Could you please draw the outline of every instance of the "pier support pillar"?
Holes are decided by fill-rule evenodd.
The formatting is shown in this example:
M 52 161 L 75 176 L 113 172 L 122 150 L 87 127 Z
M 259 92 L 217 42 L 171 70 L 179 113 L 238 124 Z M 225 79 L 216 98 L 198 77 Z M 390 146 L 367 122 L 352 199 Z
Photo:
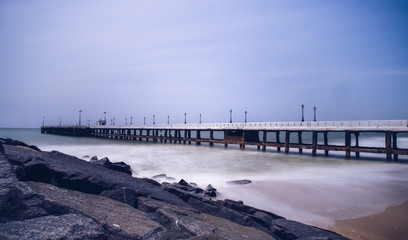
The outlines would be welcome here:
M 298 134 L 298 141 L 299 145 L 302 145 L 302 131 L 299 131 Z M 302 154 L 303 150 L 302 148 L 299 148 L 299 154 Z
M 209 139 L 209 146 L 213 146 L 214 143 L 212 142 L 213 140 L 213 130 L 210 130 Z
M 312 134 L 312 156 L 316 156 L 317 150 L 317 146 L 318 132 L 313 131 Z
M 397 133 L 395 133 L 397 132 L 393 133 L 393 137 L 392 141 L 393 145 L 393 150 L 394 150 L 398 149 L 397 144 Z M 394 154 L 394 160 L 398 160 L 398 154 Z
M 325 132 L 323 133 L 324 137 L 324 146 L 327 147 L 328 145 L 328 132 Z M 329 150 L 325 150 L 325 156 L 328 156 L 329 152 Z
M 345 145 L 346 159 L 350 159 L 350 155 L 351 139 L 351 133 L 348 131 L 346 131 L 345 134 Z
M 198 129 L 196 132 L 196 145 L 201 145 L 201 142 L 199 140 L 201 139 L 200 132 Z
M 285 134 L 285 153 L 288 154 L 289 152 L 290 135 L 290 131 L 286 131 Z
M 262 143 L 263 141 L 262 147 L 262 151 L 265 152 L 266 150 L 266 145 L 267 135 L 267 131 L 264 131 L 263 134 L 263 139 Z
M 391 141 L 391 132 L 386 132 L 385 135 L 385 141 L 386 155 L 387 161 L 391 161 L 392 160 L 392 156 Z
M 358 149 L 359 145 L 359 134 L 361 133 L 358 132 L 356 132 L 354 133 L 356 141 L 355 147 L 357 147 Z M 356 158 L 360 158 L 360 152 L 355 151 L 357 152 L 354 154 L 356 154 Z
M 277 131 L 276 134 L 276 141 L 279 145 L 280 143 L 280 131 Z M 281 148 L 279 147 L 277 147 L 277 151 L 280 152 Z

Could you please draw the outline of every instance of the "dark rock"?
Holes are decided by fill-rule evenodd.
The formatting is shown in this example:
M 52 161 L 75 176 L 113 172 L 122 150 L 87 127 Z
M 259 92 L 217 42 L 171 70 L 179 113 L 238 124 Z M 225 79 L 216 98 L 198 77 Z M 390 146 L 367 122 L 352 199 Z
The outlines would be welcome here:
M 155 185 L 159 187 L 161 187 L 161 184 L 153 179 L 147 178 L 142 178 L 142 180 L 154 185 Z
M 181 179 L 178 184 L 184 186 L 188 186 L 189 184 L 183 179 Z
M 98 157 L 97 156 L 93 156 L 89 161 L 93 163 L 97 161 L 98 161 Z
M 93 162 L 92 163 L 100 165 L 105 167 L 110 168 L 111 164 L 112 164 L 108 158 L 106 157 L 105 157 L 101 159 Z
M 132 190 L 125 187 L 123 187 L 113 190 L 106 190 L 101 193 L 100 196 L 106 197 L 112 199 L 126 204 L 130 206 L 135 207 L 136 200 L 136 196 L 137 196 L 136 192 Z
M 123 162 L 114 162 L 116 163 L 112 163 L 109 168 L 113 170 L 129 174 L 130 175 L 132 175 L 131 167 L 127 164 Z
M 0 141 L 0 154 L 3 154 L 4 152 L 4 148 L 2 143 Z
M 252 183 L 252 181 L 248 180 L 235 180 L 233 181 L 226 182 L 229 184 L 242 185 L 244 185 Z
M 210 183 L 206 188 L 204 192 L 204 195 L 210 197 L 216 197 L 217 195 L 216 193 L 217 189 L 215 189 Z
M 152 220 L 147 214 L 125 204 L 108 198 L 96 195 L 83 193 L 75 191 L 63 189 L 47 184 L 32 182 L 25 183 L 36 192 L 46 197 L 49 201 L 57 203 L 66 207 L 72 212 L 79 212 L 95 220 L 107 229 L 107 230 L 112 237 L 129 238 L 139 239 L 149 235 L 152 233 L 162 230 L 161 226 Z
M 158 180 L 169 181 L 173 181 L 176 179 L 172 177 L 169 177 L 165 174 L 158 174 L 160 175 L 156 175 L 152 177 L 153 179 Z
M 106 190 L 112 190 L 124 187 L 135 191 L 138 196 L 147 196 L 177 205 L 186 206 L 186 203 L 176 196 L 158 187 L 140 179 L 134 178 L 129 175 L 100 166 L 96 164 L 90 164 L 83 160 L 56 151 L 48 152 L 36 152 L 11 146 L 7 146 L 6 151 L 7 157 L 15 160 L 23 165 L 23 172 L 21 180 L 28 181 L 38 181 L 52 184 L 56 186 L 79 191 L 86 193 L 99 194 Z M 26 164 L 21 163 L 22 159 Z
M 239 212 L 251 215 L 253 215 L 258 212 L 262 212 L 267 214 L 273 218 L 274 219 L 279 219 L 284 218 L 280 216 L 269 212 L 263 211 L 259 209 L 249 206 L 245 205 L 242 201 L 235 201 L 227 199 L 224 200 L 217 200 L 216 203 L 220 205 L 234 210 Z
M 283 219 L 274 220 L 275 232 L 276 235 L 283 239 L 322 239 L 326 238 L 332 240 L 344 240 L 348 239 L 336 233 L 326 230 L 289 220 Z
M 72 239 L 86 239 L 90 240 L 95 239 L 108 239 L 104 232 L 103 228 L 92 219 L 79 214 L 65 214 L 67 215 L 55 216 L 47 216 L 21 221 L 16 221 L 0 224 L 0 239 L 12 239 L 29 240 L 38 239 L 45 240 L 64 239 L 68 240 Z
M 262 231 L 249 227 L 240 225 L 222 218 L 203 213 L 197 212 L 197 210 L 192 208 L 176 208 L 172 205 L 151 199 L 140 197 L 142 198 L 138 198 L 138 208 L 147 212 L 154 213 L 155 218 L 159 221 L 162 226 L 169 230 L 173 234 L 184 237 L 173 237 L 174 235 L 166 236 L 170 239 L 190 238 L 191 239 L 206 239 L 207 236 L 211 236 L 215 239 L 274 239 L 272 236 Z
M 27 145 L 26 143 L 16 140 L 8 138 L 7 139 L 3 139 L 4 143 L 3 143 L 4 145 L 17 146 L 23 147 L 36 151 L 42 151 L 39 148 L 33 145 Z

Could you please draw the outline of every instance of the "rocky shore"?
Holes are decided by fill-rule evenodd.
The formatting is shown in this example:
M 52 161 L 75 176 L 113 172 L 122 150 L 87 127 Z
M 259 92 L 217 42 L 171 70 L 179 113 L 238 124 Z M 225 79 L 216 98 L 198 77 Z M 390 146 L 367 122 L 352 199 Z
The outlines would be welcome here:
M 47 152 L 21 142 L 9 139 L 0 139 L 0 239 L 235 239 L 348 239 L 333 232 L 289 220 L 275 214 L 248 206 L 239 201 L 215 199 L 216 190 L 212 185 L 203 190 L 184 180 L 174 183 L 165 182 L 161 184 L 153 179 L 144 179 L 132 177 L 130 167 L 124 163 L 112 163 L 106 158 L 99 160 L 95 157 L 89 162 L 55 151 Z M 237 184 L 246 184 L 249 180 L 245 180 Z

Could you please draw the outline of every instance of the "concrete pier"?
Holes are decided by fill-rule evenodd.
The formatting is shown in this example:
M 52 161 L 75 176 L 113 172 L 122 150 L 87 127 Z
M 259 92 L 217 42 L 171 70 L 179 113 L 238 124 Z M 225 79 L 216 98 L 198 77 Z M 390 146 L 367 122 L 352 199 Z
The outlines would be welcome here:
M 408 120 L 384 120 L 382 121 L 342 121 L 320 122 L 268 122 L 246 123 L 220 123 L 198 124 L 168 124 L 113 126 L 92 126 L 88 127 L 80 126 L 45 126 L 40 129 L 42 133 L 103 138 L 134 141 L 146 141 L 184 144 L 194 142 L 197 146 L 207 142 L 211 147 L 215 144 L 222 144 L 227 148 L 229 144 L 239 145 L 240 149 L 244 150 L 246 145 L 254 145 L 259 150 L 266 151 L 267 148 L 275 148 L 279 153 L 282 147 L 287 155 L 291 149 L 298 149 L 300 155 L 304 149 L 311 149 L 312 155 L 316 156 L 318 150 L 322 150 L 326 156 L 332 151 L 344 151 L 346 160 L 351 157 L 351 153 L 355 153 L 356 158 L 360 158 L 360 153 L 380 153 L 385 154 L 387 160 L 391 161 L 393 156 L 396 161 L 399 155 L 408 155 L 408 149 L 398 149 L 398 134 L 408 133 Z M 384 136 L 384 147 L 365 147 L 359 145 L 359 138 L 362 133 L 379 133 Z M 341 133 L 344 137 L 344 144 L 329 144 L 330 133 Z M 311 142 L 305 141 L 304 134 L 311 134 Z M 319 135 L 323 135 L 323 143 L 319 143 Z M 281 133 L 286 138 L 281 143 Z M 293 142 L 292 134 L 297 141 Z M 223 136 L 216 139 L 216 135 Z

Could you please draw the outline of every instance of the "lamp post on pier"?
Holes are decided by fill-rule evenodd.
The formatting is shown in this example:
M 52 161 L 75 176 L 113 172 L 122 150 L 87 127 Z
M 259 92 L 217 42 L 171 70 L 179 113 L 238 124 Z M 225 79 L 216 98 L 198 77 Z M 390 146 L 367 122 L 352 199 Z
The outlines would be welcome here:
M 43 117 L 42 125 L 44 128 L 45 124 L 44 126 L 45 122 L 45 117 Z
M 106 112 L 104 112 L 104 119 L 106 125 Z
M 82 110 L 79 110 L 79 126 L 81 126 L 81 116 Z
M 59 121 L 60 119 L 59 126 L 61 127 L 62 118 L 60 116 Z
M 115 118 L 113 118 L 113 125 L 115 125 Z
M 232 109 L 230 109 L 230 123 L 232 123 Z
M 200 112 L 199 117 L 200 117 L 199 120 L 199 124 L 201 124 L 201 120 L 202 114 Z
M 130 125 L 132 125 L 132 115 L 130 118 Z
M 302 113 L 302 117 L 301 121 L 304 122 L 304 106 L 305 108 L 304 104 L 301 105 Z
M 146 117 L 144 117 L 144 126 L 146 123 Z
M 316 109 L 317 109 L 315 105 L 313 109 L 314 111 L 314 122 L 316 122 Z
M 186 113 L 184 113 L 185 119 L 184 124 L 186 124 Z
M 127 118 L 125 118 L 125 125 L 127 125 Z
M 245 123 L 247 123 L 247 111 L 245 111 Z
M 155 125 L 155 115 L 153 115 L 153 125 Z
M 169 124 L 169 114 L 167 117 L 167 124 Z

